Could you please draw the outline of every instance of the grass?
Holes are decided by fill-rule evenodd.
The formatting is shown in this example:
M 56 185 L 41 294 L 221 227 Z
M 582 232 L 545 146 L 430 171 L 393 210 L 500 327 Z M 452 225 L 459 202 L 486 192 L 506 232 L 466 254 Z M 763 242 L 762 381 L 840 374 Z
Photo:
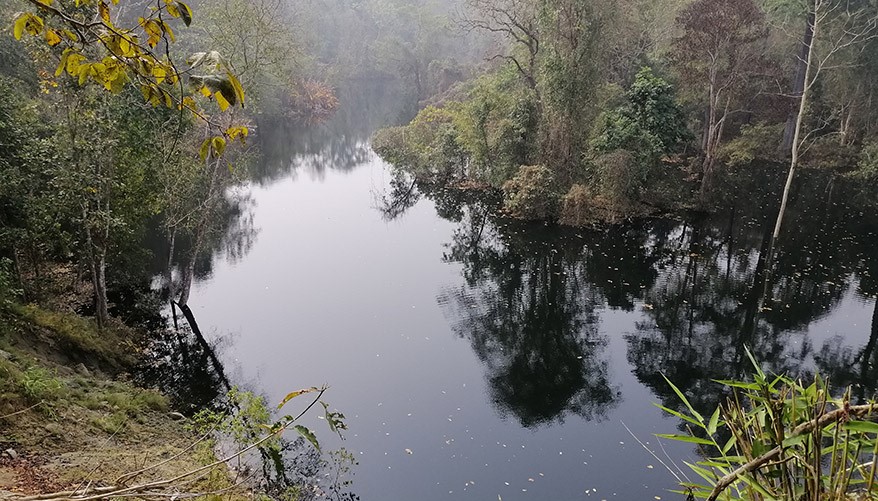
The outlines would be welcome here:
M 32 305 L 13 305 L 9 310 L 21 321 L 28 325 L 37 327 L 50 332 L 53 338 L 65 348 L 97 358 L 99 362 L 118 369 L 135 362 L 131 353 L 136 353 L 136 345 L 135 341 L 138 336 L 131 330 L 121 325 L 110 326 L 99 332 L 93 320 L 67 313 L 54 312 Z
M 110 379 L 103 374 L 115 374 L 130 366 L 137 352 L 137 334 L 121 325 L 98 332 L 92 321 L 71 314 L 54 312 L 37 307 L 12 304 L 0 309 L 0 396 L 0 441 L 19 452 L 27 460 L 14 465 L 0 464 L 1 489 L 22 490 L 27 493 L 36 494 L 88 484 L 113 482 L 122 474 L 171 458 L 169 462 L 136 479 L 142 481 L 172 478 L 198 465 L 209 464 L 216 460 L 213 449 L 202 447 L 188 449 L 198 438 L 183 422 L 171 418 L 169 400 L 158 391 L 136 387 L 127 381 Z M 190 487 L 198 493 L 233 487 L 226 469 L 219 468 Z M 221 498 L 234 501 L 248 497 L 243 489 L 233 490 Z M 74 367 L 81 363 L 86 366 L 86 371 Z

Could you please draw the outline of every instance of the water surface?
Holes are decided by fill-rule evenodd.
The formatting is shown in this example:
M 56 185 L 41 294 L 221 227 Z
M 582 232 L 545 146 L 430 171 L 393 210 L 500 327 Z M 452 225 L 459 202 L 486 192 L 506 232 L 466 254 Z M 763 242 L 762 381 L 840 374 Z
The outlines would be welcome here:
M 347 441 L 334 444 L 323 422 L 310 422 L 331 447 L 344 446 L 359 459 L 353 490 L 365 500 L 392 499 L 674 499 L 675 477 L 639 445 L 625 427 L 662 456 L 680 463 L 699 459 L 694 448 L 667 442 L 660 450 L 652 434 L 678 432 L 681 422 L 662 413 L 653 403 L 681 408 L 661 374 L 674 380 L 702 410 L 712 411 L 723 392 L 710 378 L 742 377 L 749 371 L 743 346 L 750 346 L 768 369 L 806 376 L 818 368 L 842 384 L 856 384 L 859 397 L 871 395 L 875 386 L 876 294 L 875 220 L 822 178 L 802 183 L 799 204 L 792 213 L 771 286 L 773 301 L 762 298 L 766 238 L 772 195 L 754 190 L 714 216 L 632 223 L 599 230 L 576 230 L 504 220 L 489 203 L 451 192 L 412 189 L 375 155 L 361 136 L 337 136 L 307 147 L 271 149 L 250 188 L 247 252 L 220 252 L 193 291 L 190 304 L 209 340 L 220 344 L 220 356 L 233 378 L 277 401 L 299 387 L 328 384 L 327 400 L 348 416 Z M 278 133 L 274 141 L 303 142 Z

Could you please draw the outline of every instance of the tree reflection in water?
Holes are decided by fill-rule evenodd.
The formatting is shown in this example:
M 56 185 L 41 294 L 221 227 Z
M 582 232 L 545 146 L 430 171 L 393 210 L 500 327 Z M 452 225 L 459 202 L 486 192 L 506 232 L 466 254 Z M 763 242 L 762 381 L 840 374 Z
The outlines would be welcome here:
M 714 379 L 745 378 L 751 370 L 744 348 L 749 346 L 768 371 L 807 378 L 818 370 L 839 385 L 855 384 L 860 398 L 872 395 L 878 383 L 875 365 L 878 360 L 878 309 L 867 345 L 858 349 L 842 338 L 832 339 L 816 348 L 807 330 L 814 322 L 832 313 L 855 287 L 857 295 L 871 300 L 876 294 L 878 223 L 875 206 L 855 200 L 853 186 L 819 173 L 803 177 L 797 188 L 797 200 L 788 214 L 790 223 L 771 267 L 765 262 L 776 198 L 764 187 L 777 185 L 777 176 L 768 170 L 727 179 L 728 201 L 713 215 L 695 215 L 682 221 L 659 219 L 617 225 L 600 230 L 574 230 L 505 220 L 498 212 L 496 195 L 419 185 L 413 190 L 405 176 L 397 180 L 381 205 L 387 218 L 398 217 L 422 195 L 432 200 L 440 217 L 458 224 L 444 254 L 445 262 L 462 264 L 463 284 L 442 291 L 439 297 L 457 335 L 468 340 L 484 364 L 495 405 L 503 415 L 512 414 L 528 428 L 574 415 L 600 420 L 620 397 L 608 374 L 607 338 L 600 330 L 600 311 L 604 308 L 628 311 L 642 310 L 642 318 L 626 336 L 627 359 L 635 376 L 668 407 L 680 408 L 679 400 L 664 380 L 663 373 L 685 392 L 698 410 L 710 413 L 725 394 Z

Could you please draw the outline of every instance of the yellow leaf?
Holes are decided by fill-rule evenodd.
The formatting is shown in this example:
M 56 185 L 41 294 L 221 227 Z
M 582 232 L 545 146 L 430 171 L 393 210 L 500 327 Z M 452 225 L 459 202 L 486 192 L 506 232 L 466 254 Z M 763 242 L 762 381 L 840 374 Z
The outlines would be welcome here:
M 167 5 L 166 9 L 169 15 L 173 17 L 178 18 L 180 17 L 180 12 L 176 5 L 173 4 L 166 1 Z
M 21 40 L 23 33 L 25 24 L 27 20 L 29 14 L 25 13 L 18 16 L 14 22 L 13 33 L 15 40 Z
M 213 149 L 218 157 L 222 156 L 225 150 L 227 144 L 224 138 L 218 136 L 213 138 L 211 144 Z
M 127 38 L 121 37 L 119 40 L 119 48 L 122 55 L 127 57 L 133 55 L 131 48 L 131 44 Z
M 233 88 L 238 101 L 243 108 L 245 98 L 244 93 L 244 89 L 239 81 L 231 72 L 227 72 L 227 76 Z
M 301 395 L 315 392 L 320 390 L 318 388 L 312 387 L 313 388 L 304 389 L 292 392 L 287 395 L 279 404 L 277 408 L 279 409 L 286 405 L 289 401 Z
M 161 21 L 160 26 L 162 30 L 169 38 L 171 42 L 175 42 L 176 40 L 175 36 L 172 30 L 168 24 L 163 21 Z
M 57 77 L 61 76 L 67 66 L 67 62 L 70 55 L 72 49 L 66 48 L 62 53 L 60 62 L 55 72 L 55 76 Z
M 219 90 L 213 94 L 219 106 L 221 111 L 225 111 L 229 108 L 230 104 L 222 94 Z
M 155 78 L 156 84 L 160 84 L 164 81 L 167 74 L 166 70 L 163 67 L 157 66 L 153 69 L 152 74 Z
M 91 64 L 85 64 L 80 66 L 78 70 L 79 72 L 79 78 L 78 82 L 80 86 L 84 85 L 89 75 L 91 68 Z
M 211 91 L 206 87 L 208 86 L 202 86 L 199 90 L 199 91 L 203 96 L 208 98 L 211 97 Z
M 211 138 L 204 140 L 199 150 L 199 155 L 202 161 L 206 160 L 208 155 L 212 140 Z
M 34 36 L 39 35 L 42 31 L 44 24 L 43 20 L 39 17 L 31 13 L 22 13 L 16 19 L 13 28 L 13 35 L 16 40 L 20 40 L 24 32 Z
M 80 67 L 82 62 L 86 59 L 82 54 L 76 53 L 70 53 L 67 59 L 66 69 L 68 73 L 72 76 L 78 76 Z
M 59 44 L 62 40 L 56 31 L 50 29 L 46 31 L 45 38 L 48 45 L 53 47 Z
M 106 25 L 112 26 L 110 15 L 109 6 L 103 1 L 98 2 L 98 8 L 101 18 Z

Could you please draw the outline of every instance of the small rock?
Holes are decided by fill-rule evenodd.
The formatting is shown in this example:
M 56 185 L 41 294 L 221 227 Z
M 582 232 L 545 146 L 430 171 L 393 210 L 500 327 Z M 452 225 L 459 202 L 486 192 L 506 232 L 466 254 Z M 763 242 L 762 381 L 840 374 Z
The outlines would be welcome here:
M 13 460 L 14 460 L 18 459 L 19 455 L 14 449 L 11 448 L 4 451 L 4 455 L 8 457 Z
M 76 365 L 74 369 L 78 374 L 84 377 L 91 377 L 91 374 L 87 367 L 82 363 L 81 363 L 77 365 Z
M 171 412 L 167 415 L 172 419 L 178 421 L 186 419 L 184 415 L 178 412 Z
M 5 360 L 11 360 L 12 358 L 12 354 L 8 352 L 1 350 L 0 351 L 0 358 L 1 358 Z

